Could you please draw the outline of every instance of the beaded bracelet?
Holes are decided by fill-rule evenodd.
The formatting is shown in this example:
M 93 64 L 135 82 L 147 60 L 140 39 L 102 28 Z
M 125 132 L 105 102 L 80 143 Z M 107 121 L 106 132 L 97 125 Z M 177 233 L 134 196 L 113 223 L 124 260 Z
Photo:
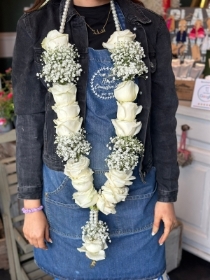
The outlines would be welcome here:
M 37 208 L 33 208 L 25 209 L 27 208 L 22 208 L 22 212 L 25 214 L 37 212 L 42 210 L 44 208 L 42 205 Z

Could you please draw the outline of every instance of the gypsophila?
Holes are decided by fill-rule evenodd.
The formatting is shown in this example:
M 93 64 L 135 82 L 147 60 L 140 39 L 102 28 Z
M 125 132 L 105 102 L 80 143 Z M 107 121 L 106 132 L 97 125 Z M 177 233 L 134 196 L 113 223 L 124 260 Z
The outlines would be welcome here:
M 68 83 L 77 83 L 77 82 L 82 70 L 81 66 L 77 61 L 79 57 L 78 51 L 76 49 L 73 45 L 69 44 L 68 47 L 60 47 L 55 50 L 50 49 L 46 51 L 44 51 L 41 57 L 41 61 L 43 66 L 42 73 L 37 73 L 38 78 L 44 78 L 44 81 L 50 86 L 49 82 L 50 83 L 58 83 L 62 85 L 64 85 Z
M 140 43 L 136 41 L 126 42 L 121 42 L 121 41 L 115 44 L 115 48 L 111 50 L 111 58 L 113 61 L 114 66 L 112 69 L 112 75 L 113 75 L 124 81 L 131 80 L 133 80 L 136 76 L 140 76 L 148 72 L 148 69 L 142 59 L 145 57 L 144 50 Z
M 110 170 L 111 169 L 115 169 L 119 171 L 123 171 L 125 172 L 134 169 L 136 165 L 137 167 L 139 156 L 142 156 L 144 152 L 144 146 L 136 137 L 128 136 L 123 137 L 117 136 L 113 138 L 110 138 L 110 142 L 107 146 L 112 152 L 105 160 Z
M 97 240 L 101 240 L 104 244 L 108 238 L 109 243 L 110 242 L 111 242 L 109 235 L 109 229 L 107 225 L 103 222 L 99 220 L 96 224 L 91 222 L 90 221 L 86 222 L 86 225 L 82 227 L 82 237 L 83 239 L 88 238 L 88 240 L 92 241 Z
M 57 135 L 55 139 L 55 143 L 57 144 L 56 154 L 60 157 L 65 161 L 71 160 L 72 163 L 78 162 L 79 159 L 81 155 L 89 155 L 89 154 L 91 147 L 90 143 L 86 140 L 86 132 L 84 129 L 80 129 L 76 134 L 74 134 L 66 136 L 59 136 Z

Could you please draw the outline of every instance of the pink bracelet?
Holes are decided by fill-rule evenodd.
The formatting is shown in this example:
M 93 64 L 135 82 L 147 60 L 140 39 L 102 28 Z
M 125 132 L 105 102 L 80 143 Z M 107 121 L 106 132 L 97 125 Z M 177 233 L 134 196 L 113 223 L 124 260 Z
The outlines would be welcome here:
M 33 208 L 25 209 L 27 208 L 22 208 L 22 212 L 25 214 L 37 212 L 42 210 L 44 208 L 42 205 L 37 208 Z

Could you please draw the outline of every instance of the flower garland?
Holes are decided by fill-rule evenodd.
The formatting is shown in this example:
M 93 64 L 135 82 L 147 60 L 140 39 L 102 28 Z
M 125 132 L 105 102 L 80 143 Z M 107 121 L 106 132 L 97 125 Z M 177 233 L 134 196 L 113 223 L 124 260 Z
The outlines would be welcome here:
M 129 187 L 134 179 L 133 170 L 138 163 L 138 157 L 143 155 L 144 147 L 142 143 L 138 140 L 136 136 L 141 129 L 142 124 L 136 120 L 136 115 L 141 112 L 143 106 L 138 106 L 135 102 L 139 89 L 138 85 L 133 81 L 136 77 L 148 72 L 147 68 L 142 60 L 145 56 L 144 51 L 139 42 L 134 41 L 136 35 L 128 30 L 119 31 L 119 23 L 117 17 L 113 0 L 110 1 L 111 7 L 115 22 L 117 31 L 114 32 L 107 43 L 103 43 L 103 47 L 109 50 L 113 63 L 112 75 L 122 80 L 114 91 L 114 95 L 117 101 L 118 108 L 117 113 L 117 119 L 111 120 L 116 132 L 116 137 L 110 139 L 110 143 L 106 145 L 112 151 L 106 160 L 109 170 L 105 175 L 107 180 L 98 192 L 94 187 L 93 180 L 93 170 L 89 167 L 90 162 L 87 156 L 91 148 L 90 144 L 85 137 L 85 131 L 82 127 L 82 123 L 83 119 L 79 116 L 80 108 L 76 99 L 76 84 L 82 71 L 81 66 L 77 61 L 79 54 L 75 47 L 69 43 L 68 34 L 62 34 L 69 4 L 69 0 L 67 0 L 64 10 L 60 32 L 54 30 L 50 31 L 42 43 L 43 52 L 42 59 L 43 66 L 42 73 L 38 73 L 37 76 L 44 79 L 54 97 L 55 105 L 51 108 L 57 113 L 57 118 L 55 121 L 56 135 L 55 142 L 57 145 L 57 149 L 56 153 L 66 162 L 64 172 L 71 180 L 73 186 L 77 191 L 73 195 L 76 204 L 83 208 L 90 208 L 90 219 L 82 229 L 82 234 L 83 246 L 77 249 L 81 252 L 85 252 L 86 256 L 93 261 L 93 265 L 97 261 L 105 259 L 105 250 L 107 247 L 107 241 L 111 242 L 109 236 L 107 224 L 98 220 L 98 210 L 107 215 L 116 213 L 116 204 L 126 199 L 129 191 Z

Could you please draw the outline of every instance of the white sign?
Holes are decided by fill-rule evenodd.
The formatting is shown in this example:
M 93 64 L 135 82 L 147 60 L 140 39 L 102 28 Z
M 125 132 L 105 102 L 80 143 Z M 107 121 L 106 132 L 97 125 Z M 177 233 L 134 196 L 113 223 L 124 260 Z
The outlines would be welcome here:
M 192 108 L 204 109 L 205 110 L 210 110 L 210 80 L 204 79 L 197 79 L 195 85 L 194 90 L 193 97 L 191 105 Z

